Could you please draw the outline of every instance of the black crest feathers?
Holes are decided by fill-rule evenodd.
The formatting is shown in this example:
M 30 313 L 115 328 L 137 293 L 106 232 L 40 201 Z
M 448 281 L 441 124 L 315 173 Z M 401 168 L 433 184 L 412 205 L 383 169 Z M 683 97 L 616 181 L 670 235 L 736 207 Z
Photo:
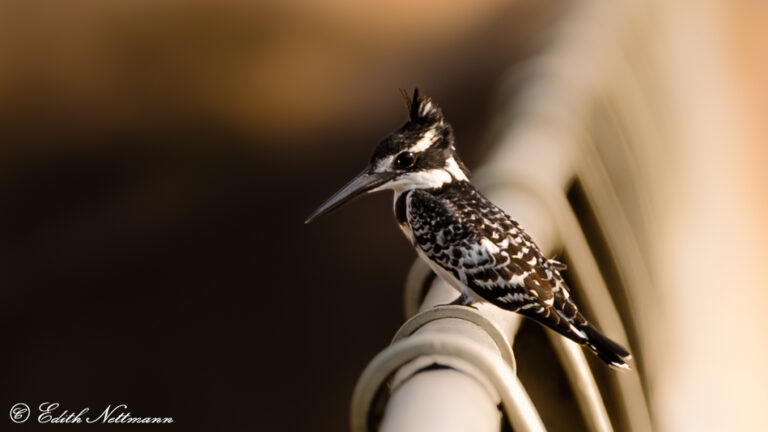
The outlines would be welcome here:
M 442 112 L 438 106 L 428 97 L 421 94 L 418 88 L 414 88 L 413 97 L 409 97 L 405 90 L 400 90 L 408 106 L 410 114 L 410 121 L 422 123 L 435 123 L 444 121 Z

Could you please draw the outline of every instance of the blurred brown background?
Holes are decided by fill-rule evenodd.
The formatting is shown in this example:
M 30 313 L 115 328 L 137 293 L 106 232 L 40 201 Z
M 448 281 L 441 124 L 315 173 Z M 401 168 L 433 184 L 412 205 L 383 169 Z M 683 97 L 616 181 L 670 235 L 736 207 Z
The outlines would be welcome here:
M 610 179 L 600 186 L 613 193 L 637 239 L 608 235 L 616 259 L 625 246 L 641 245 L 635 262 L 619 261 L 617 275 L 631 280 L 633 265 L 647 269 L 648 285 L 633 284 L 630 308 L 637 319 L 645 396 L 655 426 L 662 430 L 767 430 L 762 408 L 768 403 L 767 341 L 768 267 L 768 174 L 768 85 L 768 5 L 747 0 L 483 1 L 201 1 L 0 0 L 0 325 L 3 349 L 0 407 L 56 401 L 69 411 L 125 403 L 136 416 L 173 416 L 176 430 L 346 430 L 352 387 L 366 363 L 386 345 L 403 320 L 402 286 L 414 254 L 393 222 L 388 194 L 363 199 L 308 226 L 302 220 L 319 204 L 365 165 L 376 143 L 406 120 L 406 110 L 397 89 L 419 86 L 441 104 L 456 133 L 459 151 L 471 169 L 484 164 L 512 178 L 505 156 L 515 156 L 518 142 L 542 146 L 538 156 L 549 163 L 546 143 L 570 144 L 574 165 L 602 156 Z M 551 430 L 567 429 L 569 419 L 538 399 L 542 394 L 569 399 L 560 375 L 523 376 L 557 369 L 555 357 L 534 358 L 530 348 L 544 339 L 535 325 L 517 341 L 521 377 Z M 517 166 L 541 173 L 540 164 L 515 161 Z M 492 130 L 510 132 L 502 146 Z M 17 430 L 45 429 L 31 420 Z M 525 368 L 526 356 L 540 366 Z
M 357 3 L 341 1 L 137 1 L 133 2 L 2 0 L 0 4 L 0 310 L 2 334 L 3 408 L 21 400 L 33 406 L 45 401 L 60 401 L 62 408 L 102 410 L 109 403 L 126 403 L 135 416 L 173 416 L 178 430 L 342 430 L 347 427 L 348 405 L 354 383 L 366 363 L 387 344 L 402 320 L 402 282 L 414 255 L 393 224 L 388 196 L 370 197 L 306 227 L 302 220 L 312 209 L 365 164 L 376 142 L 404 122 L 406 111 L 397 89 L 419 85 L 440 103 L 455 128 L 461 154 L 472 168 L 483 159 L 483 134 L 499 75 L 535 53 L 562 6 L 559 2 L 447 1 Z M 24 431 L 41 427 L 29 421 Z

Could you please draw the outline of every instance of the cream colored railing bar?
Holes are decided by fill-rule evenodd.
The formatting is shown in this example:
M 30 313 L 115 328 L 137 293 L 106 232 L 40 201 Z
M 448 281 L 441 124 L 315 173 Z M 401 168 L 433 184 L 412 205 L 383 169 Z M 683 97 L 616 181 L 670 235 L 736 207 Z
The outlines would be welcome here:
M 583 348 L 577 344 L 549 330 L 547 334 L 567 374 L 572 390 L 589 430 L 609 432 L 613 430 L 607 411 L 594 378 L 586 360 Z
M 495 383 L 505 383 L 496 387 L 513 428 L 517 431 L 545 431 L 544 427 L 522 385 L 506 363 L 499 357 L 465 340 L 447 335 L 420 335 L 405 339 L 381 352 L 364 371 L 354 393 L 352 408 L 352 431 L 368 431 L 367 419 L 368 408 L 373 400 L 374 393 L 372 383 L 383 383 L 388 376 L 404 364 L 420 356 L 439 354 L 464 359 L 476 367 Z
M 353 396 L 351 416 L 352 429 L 356 431 L 370 430 L 369 420 L 374 399 L 384 384 L 393 378 L 392 396 L 383 414 L 381 430 L 408 430 L 437 431 L 466 430 L 466 425 L 471 425 L 473 430 L 499 430 L 501 423 L 497 406 L 500 401 L 513 429 L 523 431 L 545 431 L 544 427 L 533 405 L 515 374 L 514 361 L 505 329 L 499 327 L 493 318 L 494 313 L 457 306 L 432 307 L 412 317 L 398 332 L 392 345 L 380 353 L 369 365 L 360 377 Z M 441 369 L 439 375 L 417 368 L 410 373 L 401 374 L 414 361 L 422 365 L 439 364 L 450 369 Z M 485 389 L 485 397 L 464 398 L 468 395 L 482 393 L 477 389 Z M 500 320 L 506 329 L 515 328 L 509 320 Z M 398 401 L 398 397 L 408 399 L 417 394 L 420 400 Z M 446 287 L 435 287 L 438 291 Z
M 431 322 L 443 319 L 458 319 L 469 322 L 476 325 L 486 332 L 493 341 L 503 360 L 508 363 L 514 373 L 516 370 L 516 364 L 509 340 L 507 338 L 501 329 L 488 318 L 474 309 L 460 306 L 447 305 L 429 309 L 412 317 L 402 325 L 394 337 L 392 342 L 393 344 L 404 338 L 412 335 Z

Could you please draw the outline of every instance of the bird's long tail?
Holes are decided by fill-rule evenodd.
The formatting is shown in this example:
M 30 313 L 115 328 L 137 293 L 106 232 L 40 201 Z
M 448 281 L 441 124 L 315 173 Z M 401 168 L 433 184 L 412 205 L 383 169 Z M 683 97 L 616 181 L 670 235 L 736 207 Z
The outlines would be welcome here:
M 601 359 L 610 365 L 617 368 L 628 370 L 629 368 L 627 361 L 631 359 L 631 355 L 625 348 L 602 334 L 591 324 L 587 323 L 580 328 L 587 337 L 586 345 Z
M 567 313 L 570 318 L 566 318 L 566 312 L 560 312 L 554 307 L 544 308 L 544 307 L 521 310 L 520 313 L 554 330 L 572 340 L 588 347 L 601 359 L 611 366 L 621 369 L 628 370 L 630 366 L 626 363 L 632 357 L 625 348 L 602 334 L 581 315 L 572 303 L 568 303 Z

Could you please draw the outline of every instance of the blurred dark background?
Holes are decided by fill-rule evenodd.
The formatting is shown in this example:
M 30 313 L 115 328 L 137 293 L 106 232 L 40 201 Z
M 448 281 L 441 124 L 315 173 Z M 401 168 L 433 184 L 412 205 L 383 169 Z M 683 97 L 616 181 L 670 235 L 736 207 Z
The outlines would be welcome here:
M 558 2 L 405 2 L 264 2 L 218 1 L 61 2 L 1 0 L 0 5 L 0 312 L 2 333 L 3 407 L 54 401 L 71 410 L 123 403 L 137 416 L 173 416 L 177 430 L 345 430 L 349 401 L 356 378 L 370 359 L 386 345 L 403 320 L 401 287 L 414 255 L 393 222 L 389 194 L 364 199 L 307 227 L 304 217 L 365 165 L 376 143 L 406 120 L 406 110 L 397 89 L 419 86 L 441 104 L 456 133 L 460 153 L 471 168 L 483 161 L 483 135 L 500 75 L 535 53 L 545 42 L 540 35 L 560 14 Z M 18 429 L 41 428 L 31 421 Z

